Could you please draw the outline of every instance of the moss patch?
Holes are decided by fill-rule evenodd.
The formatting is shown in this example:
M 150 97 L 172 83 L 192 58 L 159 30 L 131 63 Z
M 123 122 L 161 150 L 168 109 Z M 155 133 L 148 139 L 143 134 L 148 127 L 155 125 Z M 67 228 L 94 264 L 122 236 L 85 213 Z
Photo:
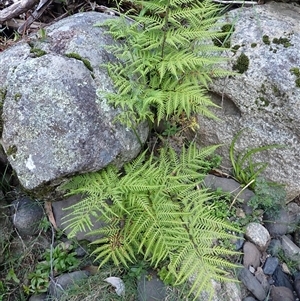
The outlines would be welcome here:
M 6 151 L 6 153 L 8 156 L 12 156 L 15 155 L 17 151 L 17 147 L 16 145 L 12 145 L 11 147 L 10 145 Z
M 290 69 L 290 73 L 296 76 L 295 83 L 296 87 L 300 88 L 300 69 L 298 67 L 294 67 Z
M 263 43 L 267 45 L 271 45 L 269 44 L 271 43 L 268 35 L 264 35 L 262 38 Z
M 30 53 L 34 54 L 35 57 L 40 57 L 46 54 L 47 54 L 47 52 L 41 49 L 37 48 L 31 48 L 30 51 Z
M 1 90 L 0 88 L 0 102 L 3 102 L 5 99 L 7 93 L 7 89 L 6 88 L 2 88 Z
M 243 53 L 238 57 L 238 58 L 236 62 L 233 66 L 233 70 L 235 70 L 242 74 L 243 73 L 247 71 L 249 66 L 249 61 L 250 63 L 248 56 Z
M 275 44 L 279 45 L 279 44 L 284 46 L 286 48 L 294 45 L 292 43 L 291 45 L 290 39 L 286 38 L 279 37 L 281 38 L 275 38 L 271 41 Z
M 82 61 L 86 67 L 87 68 L 92 72 L 93 72 L 93 69 L 89 60 L 83 58 L 77 53 L 69 53 L 65 55 L 69 58 L 74 58 L 74 59 Z
M 257 45 L 257 43 L 252 43 L 251 46 L 251 48 L 255 48 Z

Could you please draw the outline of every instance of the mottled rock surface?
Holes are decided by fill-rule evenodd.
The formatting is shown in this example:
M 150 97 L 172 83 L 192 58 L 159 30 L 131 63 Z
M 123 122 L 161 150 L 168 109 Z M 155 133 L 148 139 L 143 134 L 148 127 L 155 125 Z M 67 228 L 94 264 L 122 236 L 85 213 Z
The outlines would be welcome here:
M 83 173 L 102 169 L 110 163 L 114 163 L 120 166 L 124 163 L 134 158 L 140 151 L 141 145 L 133 130 L 129 130 L 123 125 L 114 122 L 119 111 L 112 107 L 107 105 L 105 98 L 96 91 L 113 91 L 113 85 L 104 67 L 100 67 L 100 64 L 109 62 L 113 59 L 110 53 L 105 50 L 104 46 L 113 43 L 112 39 L 106 34 L 104 27 L 95 27 L 94 23 L 106 21 L 110 16 L 94 12 L 80 13 L 64 19 L 47 28 L 45 41 L 32 35 L 28 42 L 21 42 L 0 54 L 0 89 L 6 92 L 4 96 L 3 115 L 3 129 L 2 144 L 12 166 L 16 172 L 21 183 L 26 189 L 33 189 L 43 184 L 77 173 Z M 135 128 L 142 143 L 146 140 L 148 133 L 148 128 L 145 123 Z M 40 56 L 31 52 L 37 49 L 45 52 Z
M 200 145 L 224 144 L 217 150 L 223 157 L 222 165 L 230 168 L 229 155 L 229 147 L 232 140 L 239 130 L 247 128 L 236 143 L 236 153 L 255 147 L 273 144 L 285 145 L 287 148 L 275 149 L 259 153 L 254 156 L 258 162 L 268 162 L 269 164 L 263 175 L 270 180 L 286 184 L 287 197 L 290 201 L 300 194 L 300 177 L 299 168 L 300 154 L 299 150 L 300 146 L 300 89 L 297 84 L 300 80 L 291 70 L 300 66 L 300 32 L 299 17 L 300 7 L 292 4 L 270 2 L 262 6 L 235 9 L 226 13 L 226 23 L 233 23 L 235 28 L 231 38 L 231 45 L 238 48 L 237 53 L 227 52 L 231 59 L 226 68 L 230 71 L 243 53 L 249 60 L 248 69 L 242 74 L 223 79 L 215 80 L 211 87 L 214 101 L 223 108 L 213 110 L 220 119 L 218 122 L 199 116 L 200 131 L 196 134 Z

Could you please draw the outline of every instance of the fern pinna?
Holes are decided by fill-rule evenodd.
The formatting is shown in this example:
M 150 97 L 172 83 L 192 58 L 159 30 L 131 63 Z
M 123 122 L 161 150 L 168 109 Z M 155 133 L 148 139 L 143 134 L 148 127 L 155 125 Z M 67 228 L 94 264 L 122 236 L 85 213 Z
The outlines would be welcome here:
M 131 127 L 137 122 L 144 120 L 158 121 L 173 115 L 180 115 L 183 111 L 188 117 L 193 113 L 198 113 L 211 117 L 215 117 L 208 108 L 215 105 L 206 94 L 208 84 L 212 77 L 218 77 L 230 74 L 217 66 L 226 59 L 219 54 L 226 48 L 216 47 L 211 41 L 225 36 L 214 26 L 218 18 L 219 7 L 210 0 L 156 0 L 146 1 L 134 0 L 133 5 L 138 9 L 134 13 L 110 20 L 104 23 L 109 29 L 108 33 L 123 43 L 107 47 L 119 60 L 115 63 L 108 63 L 106 67 L 117 89 L 116 93 L 106 93 L 99 91 L 112 103 L 125 109 L 124 113 L 120 115 L 120 119 Z
M 67 217 L 72 237 L 79 231 L 92 229 L 91 218 L 92 214 L 108 225 L 90 232 L 92 234 L 100 234 L 104 237 L 92 243 L 98 245 L 94 252 L 101 261 L 101 266 L 111 259 L 116 265 L 121 263 L 126 266 L 130 263 L 135 261 L 137 254 L 141 254 L 155 267 L 164 262 L 168 263 L 168 277 L 172 276 L 176 278 L 175 286 L 194 278 L 191 291 L 197 296 L 203 290 L 207 290 L 212 294 L 211 279 L 220 280 L 227 280 L 228 269 L 236 266 L 225 260 L 225 256 L 237 253 L 212 243 L 219 239 L 224 240 L 234 237 L 233 233 L 237 230 L 225 221 L 219 219 L 212 215 L 213 205 L 208 206 L 205 202 L 214 196 L 198 185 L 211 167 L 206 158 L 212 154 L 216 147 L 210 147 L 199 150 L 192 144 L 188 149 L 184 149 L 179 157 L 172 149 L 162 150 L 157 158 L 152 155 L 148 160 L 145 153 L 141 154 L 134 162 L 126 164 L 121 173 L 113 165 L 99 172 L 75 177 L 62 187 L 65 191 L 69 191 L 68 195 L 79 194 L 85 195 L 85 199 L 72 207 L 72 214 Z

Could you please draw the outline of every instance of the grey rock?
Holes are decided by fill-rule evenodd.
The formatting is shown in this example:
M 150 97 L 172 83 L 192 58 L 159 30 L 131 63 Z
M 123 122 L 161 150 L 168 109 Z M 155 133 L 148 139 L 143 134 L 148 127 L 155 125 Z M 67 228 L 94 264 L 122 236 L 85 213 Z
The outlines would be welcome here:
M 293 291 L 293 287 L 290 280 L 289 276 L 285 273 L 283 272 L 281 267 L 279 266 L 278 266 L 272 276 L 272 277 L 274 281 L 274 285 L 278 287 L 286 287 Z
M 264 273 L 268 275 L 272 275 L 276 269 L 279 263 L 279 261 L 277 257 L 268 257 L 265 262 L 263 269 Z
M 247 269 L 249 266 L 253 266 L 255 269 L 260 266 L 261 262 L 260 261 L 262 255 L 261 253 L 256 246 L 256 245 L 250 242 L 246 241 L 243 246 L 243 251 L 244 255 L 243 258 L 243 264 Z
M 166 287 L 162 281 L 160 280 L 155 272 L 151 270 L 146 274 L 142 275 L 142 276 L 138 281 L 138 300 L 141 301 L 155 301 L 153 300 L 161 301 L 165 300 L 166 294 Z
M 300 249 L 288 236 L 284 235 L 281 238 L 282 249 L 283 249 L 285 256 L 291 260 L 298 262 L 300 262 Z
M 264 214 L 264 219 L 263 217 L 265 227 L 269 232 L 272 237 L 276 237 L 284 235 L 288 232 L 289 216 L 287 210 L 283 208 L 275 215 L 271 215 L 267 213 Z
M 69 220 L 67 216 L 72 212 L 71 206 L 81 201 L 83 196 L 77 195 L 69 197 L 64 200 L 55 202 L 52 203 L 53 214 L 54 214 L 57 226 L 64 231 L 66 235 L 70 235 L 71 229 L 67 227 L 69 226 Z M 86 231 L 78 231 L 75 236 L 78 241 L 83 240 L 88 240 L 92 242 L 103 237 L 102 235 L 88 235 L 89 231 L 87 228 Z M 94 230 L 100 229 L 107 224 L 97 218 L 93 215 L 90 215 L 91 220 Z M 102 214 L 99 212 L 99 217 Z
M 243 283 L 252 294 L 260 301 L 266 300 L 265 299 L 267 295 L 263 287 L 259 281 L 257 280 L 255 276 L 251 274 L 251 273 L 248 269 L 244 268 L 239 272 L 238 278 L 239 280 L 243 282 Z
M 264 251 L 266 250 L 268 245 L 270 241 L 270 236 L 268 231 L 265 227 L 258 223 L 252 222 L 253 223 L 249 223 L 246 227 L 245 233 L 245 237 L 250 241 L 254 243 L 259 249 L 259 250 Z
M 33 295 L 29 298 L 29 301 L 47 301 L 47 294 L 45 293 L 41 294 Z
M 282 251 L 282 246 L 280 240 L 278 239 L 271 239 L 271 241 L 268 246 L 267 251 L 270 255 L 275 256 L 277 256 L 279 253 L 281 249 Z
M 208 174 L 203 180 L 206 187 L 212 190 L 222 189 L 222 191 L 227 192 L 231 194 L 233 198 L 237 196 L 238 194 L 238 199 L 242 201 L 242 207 L 246 214 L 250 214 L 252 213 L 252 209 L 247 205 L 248 202 L 254 195 L 253 191 L 241 187 L 240 183 L 232 179 L 219 177 L 212 175 Z
M 12 202 L 12 209 L 13 213 L 12 220 L 14 225 L 17 229 L 20 235 L 24 235 L 33 236 L 38 232 L 40 223 L 44 216 L 44 212 L 41 204 L 36 201 L 34 201 L 27 197 L 23 197 L 19 199 Z
M 285 3 L 269 2 L 264 5 L 257 6 L 255 10 L 251 7 L 247 8 L 243 7 L 227 12 L 222 21 L 234 24 L 235 30 L 231 36 L 231 45 L 240 45 L 235 55 L 231 51 L 226 52 L 230 59 L 224 67 L 230 70 L 241 54 L 245 54 L 250 60 L 248 71 L 238 76 L 232 76 L 225 79 L 216 79 L 210 87 L 213 93 L 212 99 L 221 106 L 221 110 L 216 108 L 211 110 L 220 118 L 218 122 L 201 116 L 197 117 L 201 129 L 197 134 L 197 138 L 200 145 L 222 145 L 217 151 L 222 157 L 222 167 L 231 168 L 229 157 L 229 146 L 235 134 L 243 128 L 248 128 L 237 141 L 235 148 L 237 153 L 256 147 L 273 144 L 285 145 L 287 148 L 275 149 L 254 154 L 255 162 L 269 162 L 268 168 L 263 172 L 263 176 L 269 180 L 286 185 L 287 199 L 291 200 L 300 194 L 300 176 L 298 163 L 300 159 L 300 131 L 299 127 L 300 119 L 299 107 L 296 102 L 300 97 L 300 90 L 295 84 L 296 76 L 291 73 L 291 68 L 299 67 L 300 55 L 299 49 L 300 45 L 300 36 L 299 17 L 300 7 Z M 286 38 L 290 42 L 290 47 L 273 43 L 274 38 Z M 270 45 L 266 45 L 263 41 L 264 34 L 270 38 Z M 256 43 L 256 47 L 251 47 L 252 43 Z
M 255 301 L 258 300 L 254 298 L 250 296 L 249 296 L 245 298 L 241 301 Z
M 65 291 L 65 290 L 82 281 L 88 277 L 89 273 L 86 271 L 77 271 L 69 273 L 68 273 L 60 275 L 61 276 L 56 277 L 54 283 L 52 280 L 51 282 L 48 290 L 51 296 L 58 299 L 64 295 Z
M 297 227 L 300 222 L 300 206 L 297 204 L 293 202 L 291 202 L 287 205 L 288 221 L 288 233 L 290 233 L 294 232 L 297 228 Z
M 292 290 L 286 287 L 272 287 L 270 295 L 271 295 L 272 301 L 294 301 L 295 299 Z
M 300 297 L 300 272 L 296 273 L 294 280 L 294 288 L 299 299 Z
M 34 46 L 47 52 L 44 56 L 36 57 L 28 54 L 30 47 L 19 44 L 15 46 L 19 52 L 23 49 L 16 61 L 9 69 L 7 65 L 1 70 L 0 83 L 0 89 L 7 89 L 3 107 L 3 128 L 2 145 L 22 185 L 27 189 L 35 189 L 49 182 L 54 185 L 60 182 L 63 177 L 72 175 L 76 173 L 83 173 L 100 170 L 112 162 L 120 167 L 137 156 L 148 135 L 148 125 L 144 123 L 136 126 L 137 137 L 133 130 L 127 128 L 114 120 L 120 111 L 107 104 L 105 97 L 96 91 L 114 92 L 114 88 L 105 68 L 99 66 L 112 60 L 111 54 L 105 50 L 103 46 L 114 44 L 113 40 L 106 34 L 104 27 L 95 27 L 94 23 L 106 21 L 111 16 L 94 12 L 80 13 L 64 19 L 47 28 L 47 39 L 42 41 L 32 36 L 31 41 Z M 4 64 L 10 64 L 9 56 L 16 56 L 16 51 L 13 46 L 0 54 L 1 69 Z M 67 57 L 70 53 L 76 53 L 91 64 L 93 72 L 80 60 Z
M 268 293 L 270 289 L 270 285 L 267 277 L 264 273 L 261 267 L 258 267 L 255 273 L 255 275 L 256 279 L 260 282 L 266 293 Z

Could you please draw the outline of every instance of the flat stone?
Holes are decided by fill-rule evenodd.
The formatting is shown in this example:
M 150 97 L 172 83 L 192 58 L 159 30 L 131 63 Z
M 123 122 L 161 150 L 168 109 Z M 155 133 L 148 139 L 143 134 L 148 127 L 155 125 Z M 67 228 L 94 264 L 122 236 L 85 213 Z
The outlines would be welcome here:
M 71 287 L 77 283 L 87 278 L 89 274 L 87 271 L 73 271 L 75 272 L 67 273 L 63 274 L 55 278 L 55 281 L 51 281 L 50 285 L 48 290 L 51 296 L 54 298 L 60 299 L 65 293 L 65 290 Z
M 236 181 L 232 179 L 219 177 L 212 175 L 208 174 L 204 179 L 204 183 L 206 187 L 211 189 L 214 190 L 220 189 L 224 192 L 228 192 L 232 195 L 232 199 L 238 195 L 238 199 L 242 201 L 242 207 L 246 214 L 252 214 L 252 208 L 248 206 L 249 199 L 250 200 L 254 195 L 253 191 L 249 189 L 241 187 L 241 184 Z
M 255 269 L 260 266 L 261 262 L 260 263 L 261 253 L 256 246 L 256 245 L 250 242 L 246 241 L 243 246 L 243 254 L 244 252 L 243 261 L 243 265 L 247 268 L 249 268 L 249 266 L 253 266 Z
M 267 249 L 269 243 L 271 238 L 269 233 L 267 229 L 265 227 L 258 223 L 252 222 L 253 223 L 249 223 L 246 227 L 245 233 L 245 237 L 250 241 L 254 243 L 259 249 L 259 250 L 263 251 Z
M 64 231 L 66 235 L 70 235 L 71 231 L 71 228 L 68 228 L 69 224 L 67 216 L 72 213 L 72 209 L 70 207 L 75 204 L 82 200 L 82 196 L 78 195 L 73 195 L 61 201 L 52 202 L 52 208 L 56 223 L 59 228 Z M 87 240 L 91 242 L 103 237 L 103 235 L 98 235 L 94 234 L 89 236 L 90 229 L 86 228 L 86 230 L 78 231 L 75 236 L 78 241 L 83 240 Z M 91 230 L 99 229 L 107 225 L 102 221 L 101 221 L 93 215 L 89 215 L 93 226 Z M 102 214 L 98 211 L 99 216 Z
M 138 281 L 138 300 L 141 301 L 151 301 L 156 300 L 161 301 L 165 300 L 166 294 L 166 286 L 158 277 L 155 271 L 149 271 L 148 273 L 143 275 Z
M 286 257 L 294 261 L 299 262 L 300 262 L 300 248 L 289 238 L 285 235 L 284 234 L 281 238 L 281 240 L 282 248 Z
M 278 265 L 272 276 L 272 277 L 274 281 L 274 285 L 280 287 L 278 286 L 282 287 L 283 286 L 288 288 L 292 291 L 293 291 L 293 287 L 291 283 L 290 279 L 288 275 L 282 271 L 282 268 Z
M 268 257 L 265 262 L 263 269 L 264 273 L 268 275 L 272 275 L 276 269 L 279 263 L 279 261 L 277 257 Z
M 263 287 L 259 281 L 256 278 L 248 269 L 244 268 L 242 268 L 239 273 L 238 278 L 239 280 L 243 282 L 243 283 L 252 294 L 260 301 L 266 300 L 265 299 L 267 295 Z

